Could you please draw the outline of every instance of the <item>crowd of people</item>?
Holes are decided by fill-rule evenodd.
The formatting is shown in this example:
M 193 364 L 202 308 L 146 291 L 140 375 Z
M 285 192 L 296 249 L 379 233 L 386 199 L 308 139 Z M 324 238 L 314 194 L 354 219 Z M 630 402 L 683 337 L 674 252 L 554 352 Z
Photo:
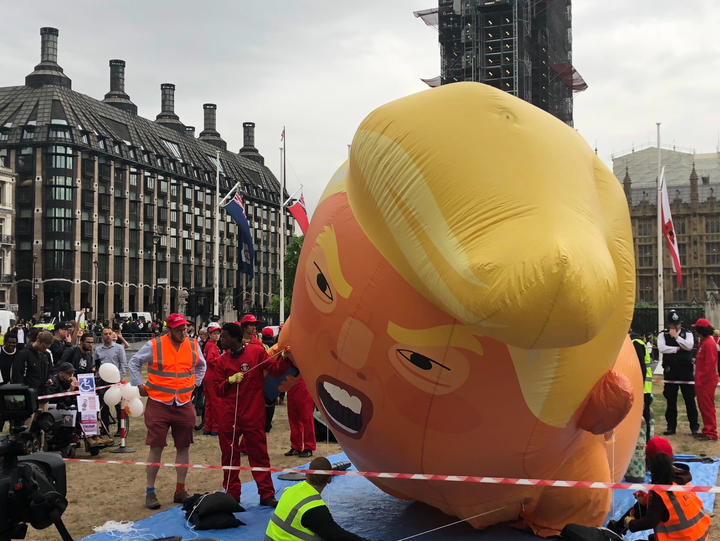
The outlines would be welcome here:
M 668 328 L 655 337 L 651 335 L 647 337 L 643 337 L 631 331 L 630 335 L 638 357 L 645 384 L 645 400 L 644 417 L 649 424 L 649 408 L 652 401 L 652 361 L 658 358 L 653 352 L 658 352 L 662 354 L 664 388 L 663 393 L 667 403 L 665 414 L 667 427 L 664 436 L 676 435 L 677 430 L 678 413 L 677 402 L 678 394 L 682 394 L 685 404 L 690 431 L 695 438 L 704 441 L 718 441 L 715 401 L 715 392 L 719 381 L 720 367 L 718 356 L 720 349 L 720 330 L 714 328 L 708 320 L 703 318 L 697 320 L 689 329 L 684 327 L 680 314 L 674 310 L 670 310 L 668 320 Z

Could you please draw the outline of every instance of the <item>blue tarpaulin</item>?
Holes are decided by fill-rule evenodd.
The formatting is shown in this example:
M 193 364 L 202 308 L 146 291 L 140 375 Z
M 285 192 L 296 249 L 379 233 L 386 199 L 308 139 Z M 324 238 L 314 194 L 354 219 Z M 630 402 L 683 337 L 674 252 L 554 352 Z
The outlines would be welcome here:
M 457 518 L 448 516 L 438 510 L 421 503 L 398 500 L 382 492 L 366 479 L 359 477 L 337 476 L 322 495 L 337 522 L 345 528 L 367 538 L 395 541 L 455 522 Z M 259 506 L 253 482 L 244 486 L 244 493 L 253 495 L 241 502 L 248 511 L 235 515 L 248 526 L 227 530 L 190 531 L 181 508 L 177 507 L 156 514 L 135 524 L 135 528 L 142 529 L 143 539 L 150 539 L 182 534 L 184 539 L 209 537 L 222 541 L 255 541 L 262 538 L 273 510 Z M 418 537 L 419 541 L 475 540 L 492 541 L 530 541 L 539 539 L 529 534 L 515 530 L 505 525 L 498 525 L 482 531 L 476 530 L 464 522 Z M 718 474 L 718 462 L 711 464 L 695 462 L 689 464 L 695 485 L 715 485 Z M 615 490 L 612 517 L 619 518 L 634 504 L 631 490 Z M 107 533 L 101 533 L 86 537 L 86 541 L 117 541 L 118 537 Z M 284 488 L 295 483 L 276 479 L 278 475 L 272 475 L 279 499 Z M 706 509 L 712 510 L 714 503 L 714 494 L 700 494 Z M 647 538 L 647 532 L 625 536 L 630 541 Z M 328 457 L 332 463 L 348 460 L 345 454 Z

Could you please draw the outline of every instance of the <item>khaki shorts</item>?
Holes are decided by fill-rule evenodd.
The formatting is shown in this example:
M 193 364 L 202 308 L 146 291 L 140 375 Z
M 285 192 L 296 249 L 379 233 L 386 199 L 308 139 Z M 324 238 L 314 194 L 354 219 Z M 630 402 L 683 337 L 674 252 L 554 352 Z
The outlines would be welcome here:
M 168 430 L 172 428 L 172 437 L 176 448 L 189 448 L 194 441 L 193 437 L 196 420 L 196 412 L 191 402 L 179 406 L 175 404 L 167 404 L 148 398 L 144 414 L 144 418 L 147 429 L 146 445 L 153 447 L 167 447 Z

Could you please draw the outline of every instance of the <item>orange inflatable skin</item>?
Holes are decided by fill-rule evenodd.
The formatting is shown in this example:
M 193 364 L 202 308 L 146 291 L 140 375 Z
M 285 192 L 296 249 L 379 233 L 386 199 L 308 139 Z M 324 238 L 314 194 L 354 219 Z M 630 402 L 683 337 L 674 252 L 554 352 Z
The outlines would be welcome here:
M 621 480 L 636 445 L 642 412 L 642 378 L 635 353 L 626 335 L 634 297 L 634 270 L 630 224 L 620 185 L 575 132 L 532 106 L 484 85 L 457 83 L 399 100 L 369 115 L 356 134 L 349 163 L 339 170 L 324 193 L 308 229 L 297 269 L 291 319 L 280 333 L 280 347 L 287 344 L 316 404 L 354 465 L 365 471 L 590 481 Z M 520 518 L 540 536 L 556 535 L 566 523 L 601 526 L 611 505 L 610 491 L 600 490 L 381 479 L 371 481 L 395 497 L 422 501 L 479 528 Z M 468 130 L 451 142 L 447 139 L 458 130 Z
M 460 324 L 422 297 L 381 257 L 353 218 L 344 192 L 327 198 L 315 214 L 307 234 L 296 277 L 291 318 L 281 331 L 280 346 L 292 343 L 292 356 L 307 382 L 310 393 L 351 460 L 360 470 L 591 481 L 621 480 L 631 458 L 639 429 L 643 398 L 634 399 L 633 389 L 642 389 L 642 380 L 632 344 L 627 340 L 614 368 L 616 380 L 627 382 L 619 391 L 629 397 L 619 422 L 632 406 L 628 421 L 612 432 L 595 435 L 577 428 L 579 418 L 594 416 L 583 407 L 564 429 L 553 428 L 539 421 L 526 406 L 506 345 L 496 340 L 479 337 L 483 354 L 457 347 L 444 359 L 436 357 L 445 347 L 408 345 L 401 348 L 388 334 L 389 324 L 430 336 L 441 326 Z M 609 509 L 612 495 L 606 490 L 496 486 L 462 483 L 371 479 L 374 484 L 395 497 L 422 501 L 462 519 L 493 510 L 497 511 L 470 521 L 477 528 L 522 517 L 539 535 L 555 535 L 567 523 L 601 526 Z M 343 277 L 350 285 L 365 286 L 346 299 L 337 293 L 322 248 L 314 242 L 331 222 L 337 239 L 336 249 Z M 428 395 L 421 387 L 435 381 L 433 371 L 449 370 L 458 373 L 450 391 L 441 395 Z M 362 401 L 359 416 L 330 395 L 345 393 Z M 601 410 L 593 417 L 599 423 L 607 412 Z

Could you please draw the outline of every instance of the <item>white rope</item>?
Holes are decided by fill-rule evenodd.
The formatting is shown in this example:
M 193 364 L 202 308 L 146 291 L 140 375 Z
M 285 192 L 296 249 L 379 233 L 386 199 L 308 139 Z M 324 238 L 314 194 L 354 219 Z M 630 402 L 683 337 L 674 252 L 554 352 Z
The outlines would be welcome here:
M 145 528 L 139 529 L 134 527 L 134 521 L 106 521 L 102 526 L 97 526 L 93 527 L 93 531 L 97 533 L 106 533 L 111 537 L 119 539 L 121 541 L 148 541 L 157 537 L 150 533 L 150 528 Z
M 479 514 L 474 516 L 451 523 L 435 528 L 416 534 L 397 540 L 399 541 L 404 541 L 424 535 L 455 525 L 472 520 L 476 518 L 502 510 L 513 506 L 518 504 L 510 504 L 500 508 L 485 512 Z M 524 505 L 524 501 L 520 503 Z
M 612 435 L 612 458 L 611 477 L 611 481 L 614 482 L 615 468 L 615 445 L 616 439 L 615 430 L 613 430 Z M 612 515 L 614 518 L 616 509 L 615 508 L 614 490 L 611 490 L 611 501 Z

